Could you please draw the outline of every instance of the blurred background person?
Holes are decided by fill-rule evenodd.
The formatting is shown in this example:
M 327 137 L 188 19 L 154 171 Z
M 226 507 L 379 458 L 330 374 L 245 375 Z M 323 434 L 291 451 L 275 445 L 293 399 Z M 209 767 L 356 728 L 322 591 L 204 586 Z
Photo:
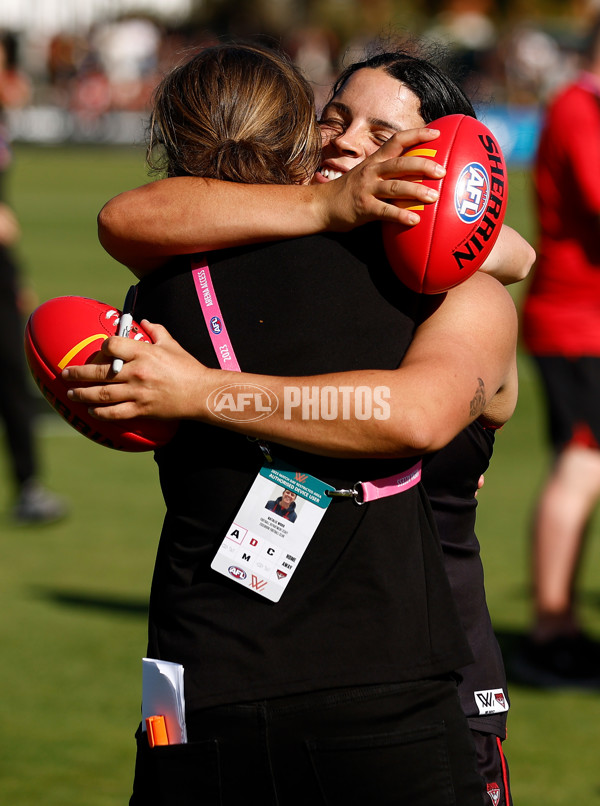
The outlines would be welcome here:
M 33 399 L 23 353 L 23 321 L 20 303 L 21 297 L 19 271 L 12 248 L 18 239 L 20 232 L 17 218 L 5 201 L 5 188 L 6 174 L 11 158 L 8 133 L 4 118 L 4 109 L 26 104 L 30 95 L 30 86 L 26 77 L 18 70 L 15 38 L 4 34 L 0 39 L 0 374 L 3 379 L 0 395 L 0 413 L 5 429 L 5 442 L 9 453 L 10 467 L 15 483 L 17 497 L 12 514 L 19 523 L 43 523 L 57 520 L 66 514 L 66 507 L 63 501 L 46 490 L 38 479 L 38 463 L 35 447 Z
M 537 210 L 540 232 L 537 267 L 523 310 L 523 331 L 525 342 L 539 369 L 548 412 L 549 434 L 554 453 L 554 461 L 537 503 L 533 527 L 534 621 L 530 636 L 514 660 L 514 674 L 524 682 L 549 687 L 570 685 L 600 687 L 600 645 L 586 637 L 578 618 L 575 593 L 587 528 L 600 495 L 600 15 L 594 22 L 583 53 L 582 68 L 575 80 L 560 91 L 548 106 L 534 169 Z

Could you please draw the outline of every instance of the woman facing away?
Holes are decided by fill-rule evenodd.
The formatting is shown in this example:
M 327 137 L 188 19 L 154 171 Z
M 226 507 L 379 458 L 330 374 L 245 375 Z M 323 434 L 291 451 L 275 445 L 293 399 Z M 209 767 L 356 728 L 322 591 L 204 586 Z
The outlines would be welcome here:
M 407 186 L 399 182 L 393 185 L 384 179 L 400 170 L 400 162 L 381 161 L 385 150 L 392 156 L 393 140 L 377 157 L 377 163 L 367 160 L 359 175 L 357 166 L 399 130 L 452 113 L 474 114 L 472 106 L 455 84 L 432 62 L 401 50 L 381 53 L 349 67 L 339 78 L 320 122 L 328 137 L 317 178 L 318 188 L 247 186 L 190 177 L 169 178 L 120 195 L 106 205 L 99 218 L 101 239 L 112 254 L 140 274 L 165 261 L 165 253 L 215 249 L 221 244 L 221 221 L 227 220 L 227 238 L 233 243 L 294 235 L 320 225 L 343 229 L 360 222 L 366 215 L 393 216 L 408 225 L 407 212 L 384 203 L 394 189 L 400 196 Z M 473 730 L 486 790 L 502 803 L 510 803 L 507 770 L 500 743 L 505 738 L 508 703 L 504 665 L 487 610 L 478 542 L 474 530 L 477 482 L 488 466 L 494 443 L 494 432 L 475 421 L 439 454 L 433 454 L 424 467 L 423 482 L 429 495 L 442 543 L 445 565 L 476 662 L 461 670 L 459 691 L 463 708 Z M 486 268 L 505 283 L 514 282 L 526 276 L 535 256 L 531 246 L 505 226 Z M 228 195 L 236 217 L 226 216 L 211 200 L 224 204 Z M 313 193 L 335 190 L 322 205 Z
M 408 741 L 408 711 L 416 715 L 409 733 L 421 737 L 432 716 L 421 695 L 408 707 L 407 693 L 427 690 L 438 689 L 453 686 L 444 676 L 460 664 L 461 645 L 420 487 L 357 508 L 342 498 L 331 503 L 303 560 L 280 601 L 272 606 L 209 570 L 208 564 L 260 465 L 259 450 L 239 434 L 271 439 L 275 454 L 345 490 L 362 478 L 413 468 L 415 456 L 441 447 L 479 417 L 498 425 L 510 416 L 516 397 L 514 368 L 515 310 L 496 281 L 480 275 L 440 298 L 425 300 L 407 292 L 392 275 L 375 238 L 366 239 L 320 236 L 210 254 L 210 269 L 241 367 L 253 374 L 226 373 L 200 364 L 183 347 L 208 365 L 217 366 L 208 334 L 198 324 L 198 308 L 187 258 L 178 258 L 140 287 L 139 309 L 161 319 L 179 340 L 179 345 L 160 326 L 153 329 L 158 343 L 148 346 L 112 339 L 107 342 L 106 357 L 118 352 L 128 362 L 115 381 L 104 365 L 68 370 L 70 380 L 109 380 L 109 384 L 75 389 L 70 394 L 93 405 L 99 417 L 131 416 L 132 412 L 185 418 L 173 443 L 157 453 L 167 510 L 153 585 L 149 652 L 185 664 L 188 717 L 196 741 L 221 738 L 225 756 L 247 713 L 272 727 L 274 742 L 259 745 L 269 756 L 274 775 L 259 778 L 286 803 L 354 802 L 358 791 L 375 803 L 437 803 L 440 767 L 423 745 Z M 390 416 L 386 421 L 367 422 L 351 414 L 347 420 L 305 422 L 297 411 L 287 420 L 281 412 L 258 424 L 220 421 L 204 404 L 209 394 L 228 380 L 270 385 L 278 395 L 299 381 L 309 385 L 371 389 L 390 385 Z M 467 766 L 453 768 L 463 740 L 442 743 L 451 755 L 450 776 L 442 786 L 446 797 L 450 779 L 457 803 L 482 802 Z M 210 59 L 223 59 L 228 48 L 205 52 L 165 81 L 170 102 L 178 92 L 192 109 L 184 76 L 209 74 Z M 169 115 L 161 118 L 170 155 L 208 151 Z M 142 739 L 136 792 L 151 786 Z M 288 787 L 286 759 L 293 759 L 296 772 L 311 754 L 314 761 Z M 395 136 L 405 146 L 431 135 L 423 130 Z M 404 159 L 405 174 L 432 169 Z M 222 151 L 242 153 L 226 138 Z M 245 140 L 243 171 L 251 162 Z M 458 722 L 446 712 L 447 731 Z M 308 312 L 319 327 L 306 328 Z M 227 773 L 223 785 L 230 792 L 233 783 Z M 158 92 L 157 111 L 167 101 Z M 283 713 L 289 735 L 282 736 Z M 358 728 L 358 710 L 366 720 Z

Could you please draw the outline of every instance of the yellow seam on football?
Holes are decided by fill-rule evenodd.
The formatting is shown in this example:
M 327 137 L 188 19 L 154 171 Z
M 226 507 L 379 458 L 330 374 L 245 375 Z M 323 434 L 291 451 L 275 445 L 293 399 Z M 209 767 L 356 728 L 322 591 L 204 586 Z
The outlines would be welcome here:
M 417 156 L 434 157 L 438 154 L 437 149 L 425 148 L 416 148 L 405 152 L 404 156 Z
M 61 360 L 58 364 L 58 368 L 62 370 L 67 366 L 73 357 L 90 343 L 98 339 L 106 340 L 109 337 L 105 334 L 96 334 L 86 338 L 73 347 Z

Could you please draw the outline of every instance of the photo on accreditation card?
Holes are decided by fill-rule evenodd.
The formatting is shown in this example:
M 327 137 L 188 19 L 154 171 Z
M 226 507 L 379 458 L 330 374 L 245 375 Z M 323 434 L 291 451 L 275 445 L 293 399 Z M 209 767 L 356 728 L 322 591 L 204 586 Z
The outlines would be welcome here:
M 266 504 L 265 508 L 291 523 L 295 523 L 298 517 L 299 507 L 301 507 L 301 500 L 297 502 L 297 493 L 285 488 L 275 488 L 273 496 Z
M 316 531 L 330 501 L 324 491 L 333 489 L 319 480 L 283 465 L 275 465 L 262 468 L 234 519 L 211 565 L 212 569 L 249 588 L 272 601 L 279 601 L 311 539 Z

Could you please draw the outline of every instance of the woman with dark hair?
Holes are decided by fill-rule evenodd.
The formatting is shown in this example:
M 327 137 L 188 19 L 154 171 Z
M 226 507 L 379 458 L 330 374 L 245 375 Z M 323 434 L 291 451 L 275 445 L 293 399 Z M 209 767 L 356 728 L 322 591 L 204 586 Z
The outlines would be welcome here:
M 460 113 L 475 116 L 471 103 L 458 86 L 434 63 L 402 50 L 378 54 L 349 66 L 338 80 L 331 98 L 338 94 L 353 74 L 364 69 L 396 80 L 404 89 L 413 114 L 404 121 L 398 117 L 404 106 L 398 99 L 398 84 L 394 85 L 383 119 L 389 125 L 370 128 L 371 146 L 353 170 L 344 171 L 335 185 L 321 185 L 315 180 L 310 184 L 252 185 L 248 176 L 238 185 L 232 175 L 225 182 L 216 178 L 212 168 L 200 175 L 185 171 L 120 194 L 106 204 L 98 216 L 99 237 L 104 248 L 139 277 L 163 264 L 175 254 L 187 254 L 313 234 L 325 231 L 340 232 L 377 220 L 395 221 L 406 226 L 415 226 L 420 220 L 417 212 L 406 207 L 436 201 L 437 196 L 422 185 L 403 178 L 414 176 L 415 169 L 435 178 L 444 175 L 432 161 L 423 159 L 417 164 L 401 155 L 414 142 L 404 132 L 449 114 Z M 534 258 L 533 248 L 511 228 L 504 226 L 494 249 L 482 268 L 504 283 L 516 282 L 526 277 Z M 421 129 L 419 136 L 422 140 L 436 139 L 438 133 Z M 163 165 L 150 158 L 150 165 L 162 171 Z
M 376 70 L 381 69 L 388 75 L 407 87 L 418 100 L 420 116 L 426 121 L 432 121 L 447 114 L 462 114 L 476 117 L 475 111 L 472 104 L 457 83 L 438 66 L 430 60 L 402 50 L 379 52 L 363 60 L 353 63 L 344 69 L 334 84 L 329 99 L 336 97 L 352 75 L 362 69 Z
M 380 804 L 481 803 L 481 784 L 473 774 L 450 672 L 467 662 L 427 505 L 418 483 L 421 453 L 439 449 L 476 418 L 498 425 L 511 415 L 516 398 L 514 305 L 495 280 L 480 274 L 446 295 L 428 299 L 409 293 L 390 272 L 375 231 L 342 237 L 318 236 L 211 253 L 209 264 L 194 264 L 204 283 L 199 297 L 188 259 L 178 258 L 140 284 L 136 314 L 160 320 L 179 341 L 175 342 L 162 327 L 149 325 L 157 344 L 146 346 L 109 338 L 103 351 L 105 360 L 118 353 L 127 362 L 115 379 L 104 364 L 67 370 L 68 381 L 98 381 L 98 385 L 71 389 L 71 397 L 87 402 L 100 417 L 127 417 L 134 413 L 184 418 L 173 442 L 156 453 L 167 510 L 152 589 L 149 654 L 185 665 L 188 727 L 193 744 L 188 750 L 149 751 L 141 736 L 134 802 L 162 802 L 154 767 L 173 785 L 167 765 L 179 765 L 189 783 L 194 775 L 210 786 L 216 746 L 224 766 L 225 803 L 246 795 L 250 776 L 261 800 L 290 804 L 372 802 Z M 236 550 L 227 540 L 228 526 L 246 514 L 254 487 L 260 480 L 260 449 L 239 435 L 270 439 L 270 455 L 298 469 L 295 479 L 323 479 L 332 499 L 300 564 L 276 605 L 261 599 L 258 589 L 269 583 L 255 568 L 236 566 L 236 582 L 213 571 L 220 551 Z M 286 419 L 283 408 L 262 421 L 222 420 L 205 403 L 217 389 L 227 383 L 272 387 L 281 401 L 290 387 L 346 389 L 349 417 L 306 420 L 298 410 Z M 221 371 L 199 312 L 207 288 L 213 305 L 217 296 L 243 374 Z M 179 155 L 193 139 L 160 105 L 166 96 L 158 92 L 156 121 L 167 127 L 161 138 Z M 373 395 L 388 388 L 389 416 L 365 421 L 357 406 L 358 390 Z M 361 508 L 349 503 L 353 489 L 369 489 L 394 477 L 387 493 Z M 226 48 L 207 52 L 184 68 L 201 76 L 214 57 L 223 71 Z M 426 160 L 404 158 L 394 169 L 409 176 L 433 170 Z M 395 135 L 406 146 L 436 135 L 422 129 Z M 223 172 L 247 171 L 252 147 L 245 138 L 243 165 L 234 159 Z M 418 184 L 399 182 L 406 198 L 425 198 Z M 233 98 L 218 91 L 212 123 Z M 169 87 L 169 104 L 178 87 L 190 85 L 180 80 Z M 240 588 L 241 573 L 257 583 Z M 231 154 L 228 134 L 223 134 L 222 149 Z

